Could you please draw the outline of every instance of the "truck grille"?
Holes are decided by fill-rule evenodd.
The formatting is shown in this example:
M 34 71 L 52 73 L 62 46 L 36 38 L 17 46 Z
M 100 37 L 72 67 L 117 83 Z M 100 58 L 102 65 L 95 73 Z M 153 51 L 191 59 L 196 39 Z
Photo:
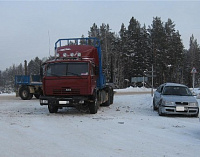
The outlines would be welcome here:
M 60 89 L 53 89 L 53 94 L 56 95 L 80 95 L 80 89 L 72 88 L 72 89 L 69 87 L 63 87 Z

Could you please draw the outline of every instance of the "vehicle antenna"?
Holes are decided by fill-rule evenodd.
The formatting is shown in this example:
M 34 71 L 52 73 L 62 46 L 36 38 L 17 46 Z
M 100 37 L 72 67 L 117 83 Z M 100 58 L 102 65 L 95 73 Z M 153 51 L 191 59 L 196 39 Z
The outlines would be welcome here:
M 49 43 L 49 58 L 50 56 L 50 34 L 48 29 L 48 33 Z

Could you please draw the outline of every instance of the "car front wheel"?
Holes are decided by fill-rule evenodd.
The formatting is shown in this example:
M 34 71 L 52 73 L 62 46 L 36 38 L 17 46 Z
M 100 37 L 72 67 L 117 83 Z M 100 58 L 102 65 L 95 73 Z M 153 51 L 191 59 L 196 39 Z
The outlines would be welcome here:
M 159 104 L 158 111 L 159 116 L 163 116 L 164 114 L 162 112 L 162 108 Z
M 155 112 L 158 108 L 156 106 L 154 98 L 153 100 L 153 109 Z

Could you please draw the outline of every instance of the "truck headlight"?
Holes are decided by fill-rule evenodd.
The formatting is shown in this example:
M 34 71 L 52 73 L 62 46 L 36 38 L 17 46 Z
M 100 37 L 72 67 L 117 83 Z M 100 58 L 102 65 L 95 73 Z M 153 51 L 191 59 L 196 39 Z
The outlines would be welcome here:
M 80 104 L 84 104 L 84 100 L 80 100 L 79 102 Z
M 60 56 L 60 54 L 58 53 L 56 53 L 56 57 L 59 58 Z
M 70 57 L 74 57 L 74 53 L 70 53 Z
M 48 104 L 48 100 L 40 100 L 40 103 L 43 104 Z
M 78 57 L 81 57 L 81 53 L 79 51 L 77 54 Z
M 63 57 L 67 57 L 67 54 L 65 53 L 63 53 Z

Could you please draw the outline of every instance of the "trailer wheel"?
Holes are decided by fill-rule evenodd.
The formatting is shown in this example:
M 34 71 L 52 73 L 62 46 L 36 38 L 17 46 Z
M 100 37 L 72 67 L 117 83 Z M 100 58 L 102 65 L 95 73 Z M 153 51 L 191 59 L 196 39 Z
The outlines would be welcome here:
M 58 109 L 58 107 L 57 106 L 49 105 L 48 104 L 48 109 L 50 113 L 57 113 Z
M 110 99 L 110 104 L 113 104 L 114 100 L 114 95 L 113 93 Z
M 29 97 L 28 100 L 32 99 L 33 95 L 32 93 L 29 93 Z
M 19 96 L 20 96 L 22 100 L 30 100 L 32 98 L 33 94 L 31 94 L 28 88 L 29 87 L 21 87 L 19 91 Z
M 110 104 L 113 104 L 114 100 L 114 93 L 113 89 L 111 89 L 110 96 Z

